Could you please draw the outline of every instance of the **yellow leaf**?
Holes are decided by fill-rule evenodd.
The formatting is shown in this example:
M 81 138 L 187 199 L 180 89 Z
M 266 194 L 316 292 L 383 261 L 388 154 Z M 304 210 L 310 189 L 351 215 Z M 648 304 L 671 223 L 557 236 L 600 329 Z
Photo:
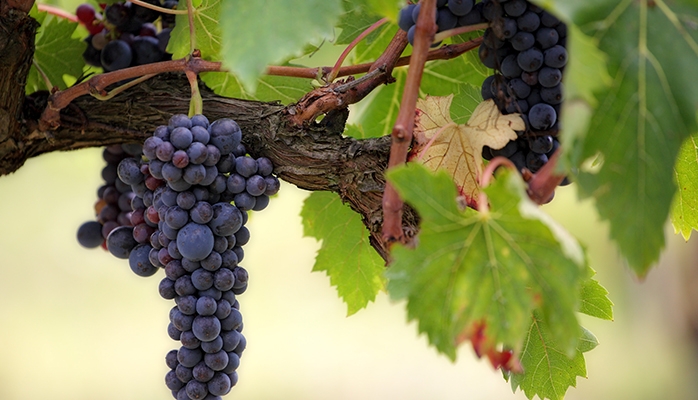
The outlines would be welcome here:
M 415 143 L 411 158 L 422 163 L 432 170 L 443 169 L 451 174 L 459 190 L 470 206 L 476 204 L 480 188 L 478 179 L 485 166 L 481 155 L 484 145 L 497 150 L 504 147 L 508 142 L 517 138 L 516 131 L 525 130 L 525 125 L 519 114 L 502 115 L 492 99 L 484 101 L 477 106 L 466 125 L 458 125 L 450 118 L 450 107 L 453 95 L 444 97 L 427 96 L 424 100 L 418 100 L 414 134 Z

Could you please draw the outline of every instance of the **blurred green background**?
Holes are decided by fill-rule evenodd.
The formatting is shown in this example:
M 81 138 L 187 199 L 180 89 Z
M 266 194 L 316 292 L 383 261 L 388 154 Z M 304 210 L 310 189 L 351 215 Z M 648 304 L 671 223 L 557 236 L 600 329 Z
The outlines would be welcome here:
M 167 336 L 168 312 L 174 304 L 159 297 L 157 288 L 162 272 L 150 278 L 137 278 L 124 260 L 118 260 L 100 249 L 82 249 L 74 237 L 80 223 L 94 219 L 93 207 L 102 169 L 101 148 L 50 154 L 31 159 L 16 173 L 0 178 L 0 331 L 0 400 L 116 400 L 167 399 L 172 397 L 164 384 L 166 352 L 179 346 Z M 248 344 L 239 371 L 240 381 L 227 398 L 240 400 L 313 399 L 506 399 L 526 399 L 522 392 L 512 393 L 508 383 L 484 360 L 478 360 L 467 345 L 460 350 L 457 364 L 437 354 L 417 332 L 415 324 L 406 324 L 404 305 L 391 303 L 383 293 L 367 309 L 347 318 L 345 309 L 324 273 L 310 273 L 319 244 L 312 238 L 303 238 L 299 212 L 307 193 L 284 183 L 280 194 L 264 212 L 255 214 L 248 225 L 252 235 L 243 264 L 251 274 L 249 289 L 240 299 Z M 578 378 L 577 387 L 569 390 L 566 399 L 697 400 L 698 396 L 698 247 L 694 238 L 688 244 L 667 225 L 667 250 L 644 282 L 639 282 L 625 266 L 608 237 L 607 225 L 599 221 L 591 203 L 577 201 L 575 186 L 558 189 L 555 201 L 543 208 L 580 239 L 588 249 L 592 266 L 616 305 L 614 323 L 582 317 L 583 324 L 598 336 L 600 346 L 586 355 L 589 379 Z M 49 1 L 73 11 L 81 0 Z
M 161 299 L 156 290 L 163 273 L 143 279 L 130 272 L 126 261 L 116 259 L 100 249 L 85 250 L 76 243 L 75 232 L 80 223 L 94 218 L 93 207 L 103 165 L 100 148 L 51 154 L 31 159 L 18 172 L 0 178 L 0 316 L 3 328 L 0 332 L 0 400 L 171 399 L 164 383 L 166 353 L 177 345 L 166 334 L 169 310 L 175 303 Z M 525 399 L 521 391 L 513 395 L 506 381 L 483 360 L 477 360 L 469 347 L 462 347 L 456 364 L 439 355 L 417 334 L 415 324 L 405 324 L 404 304 L 392 304 L 384 293 L 365 310 L 349 318 L 325 274 L 310 272 L 318 245 L 314 239 L 303 238 L 299 212 L 307 193 L 285 183 L 279 195 L 264 212 L 255 214 L 248 225 L 252 235 L 243 264 L 251 274 L 250 288 L 240 299 L 248 345 L 239 370 L 240 382 L 228 397 L 236 399 Z M 609 290 L 616 305 L 614 323 L 585 317 L 584 324 L 598 336 L 601 346 L 587 354 L 589 379 L 578 379 L 578 388 L 569 390 L 567 399 L 695 399 L 698 381 L 696 348 L 689 321 L 695 302 L 696 245 L 668 232 L 668 247 L 661 261 L 644 282 L 638 282 L 620 260 L 589 203 L 577 203 L 574 185 L 558 189 L 556 200 L 544 208 L 581 239 L 588 249 L 599 279 Z

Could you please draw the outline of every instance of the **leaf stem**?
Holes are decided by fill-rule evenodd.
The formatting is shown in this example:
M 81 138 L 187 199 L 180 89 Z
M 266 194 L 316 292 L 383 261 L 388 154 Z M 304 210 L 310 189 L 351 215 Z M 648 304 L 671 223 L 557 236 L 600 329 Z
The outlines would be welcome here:
M 189 26 L 190 46 L 190 54 L 193 54 L 196 49 L 196 33 L 194 25 L 194 13 L 195 11 L 193 5 L 193 0 L 187 0 L 187 14 Z
M 332 70 L 325 78 L 327 83 L 332 82 L 337 77 L 342 64 L 345 59 L 358 43 L 371 33 L 384 24 L 388 22 L 388 18 L 382 18 L 373 24 L 365 30 L 359 35 L 347 46 L 339 57 L 334 66 Z
M 439 42 L 445 39 L 450 37 L 455 36 L 462 34 L 486 29 L 489 25 L 489 23 L 480 23 L 482 24 L 470 25 L 461 27 L 437 33 L 434 37 L 434 42 Z
M 35 58 L 32 58 L 32 63 L 38 72 L 44 82 L 44 83 L 49 91 L 53 91 L 54 86 L 47 75 L 46 74 L 43 70 L 38 63 Z
M 203 102 L 200 90 L 198 84 L 198 75 L 194 72 L 190 70 L 186 70 L 185 73 L 189 82 L 191 89 L 191 95 L 189 111 L 189 117 L 192 117 L 194 115 L 203 113 Z
M 153 10 L 164 14 L 179 15 L 183 15 L 188 13 L 188 10 L 176 10 L 157 6 L 146 2 L 141 0 L 130 0 L 130 2 L 139 6 Z
M 435 16 L 436 9 L 435 0 L 423 0 L 417 22 L 412 56 L 410 62 L 399 113 L 391 135 L 392 139 L 390 155 L 388 165 L 388 169 L 404 164 L 412 141 L 415 113 L 420 84 L 429 49 L 436 31 Z M 402 219 L 404 203 L 393 186 L 387 181 L 383 197 L 383 240 L 389 245 L 397 241 L 405 241 L 402 227 Z

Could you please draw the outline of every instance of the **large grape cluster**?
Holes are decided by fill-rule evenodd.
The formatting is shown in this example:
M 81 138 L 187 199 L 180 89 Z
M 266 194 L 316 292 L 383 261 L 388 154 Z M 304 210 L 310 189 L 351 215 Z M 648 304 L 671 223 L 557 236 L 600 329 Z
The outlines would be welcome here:
M 162 298 L 175 300 L 176 305 L 171 309 L 168 333 L 172 339 L 180 341 L 181 347 L 168 353 L 166 363 L 170 369 L 165 378 L 166 385 L 177 400 L 214 399 L 224 395 L 237 383 L 237 368 L 246 343 L 237 297 L 247 289 L 248 271 L 238 264 L 245 258 L 242 247 L 250 240 L 250 232 L 245 226 L 249 210 L 262 211 L 279 188 L 279 181 L 272 173 L 273 166 L 269 159 L 250 157 L 241 141 L 242 133 L 237 123 L 230 119 L 221 119 L 211 123 L 202 115 L 174 115 L 166 126 L 159 126 L 143 145 L 143 158 L 125 158 L 119 163 L 117 171 L 119 178 L 129 184 L 135 195 L 131 217 L 132 227 L 117 228 L 107 238 L 109 252 L 120 258 L 128 258 L 131 269 L 139 276 L 151 276 L 163 267 L 166 275 L 160 282 L 159 291 Z
M 436 16 L 437 32 L 445 31 L 464 26 L 467 26 L 485 22 L 485 20 L 482 16 L 482 3 L 475 4 L 475 0 L 436 0 L 437 9 Z M 398 18 L 398 24 L 401 29 L 407 32 L 409 44 L 413 44 L 416 27 L 416 22 L 420 11 L 421 5 L 417 4 L 409 4 L 401 9 Z
M 79 5 L 76 11 L 77 19 L 86 27 L 90 34 L 85 40 L 88 46 L 82 55 L 86 63 L 93 66 L 101 67 L 106 71 L 112 71 L 128 67 L 152 63 L 170 59 L 171 55 L 166 52 L 171 30 L 174 25 L 174 19 L 172 15 L 166 15 L 150 9 L 127 2 L 118 2 L 103 6 L 103 14 L 97 13 L 93 6 L 87 3 Z M 159 0 L 144 0 L 150 4 L 171 9 L 176 8 L 178 0 L 167 0 L 163 3 Z
M 568 54 L 566 49 L 567 26 L 556 17 L 543 9 L 524 0 L 485 0 L 482 14 L 490 23 L 490 27 L 485 31 L 479 54 L 482 63 L 489 68 L 495 69 L 495 73 L 484 80 L 481 91 L 483 99 L 493 99 L 502 113 L 520 113 L 526 124 L 526 131 L 516 140 L 497 150 L 485 149 L 485 157 L 503 156 L 508 158 L 520 169 L 526 168 L 532 172 L 539 171 L 559 145 L 557 138 L 560 128 L 559 116 L 563 98 L 563 72 L 568 60 Z
M 98 199 L 94 206 L 97 219 L 93 221 L 87 221 L 78 228 L 77 237 L 79 243 L 83 246 L 89 248 L 94 248 L 102 245 L 106 250 L 106 239 L 113 230 L 121 226 L 132 226 L 131 221 L 132 201 L 136 198 L 130 186 L 122 181 L 117 174 L 117 167 L 120 161 L 127 157 L 140 156 L 142 148 L 139 144 L 109 145 L 103 151 L 102 155 L 107 164 L 103 169 L 101 173 L 104 183 L 97 191 Z

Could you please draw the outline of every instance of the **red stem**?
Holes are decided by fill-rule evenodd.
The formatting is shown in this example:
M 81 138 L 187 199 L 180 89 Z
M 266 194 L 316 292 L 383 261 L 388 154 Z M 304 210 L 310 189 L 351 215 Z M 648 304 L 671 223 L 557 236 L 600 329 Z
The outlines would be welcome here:
M 66 19 L 72 22 L 79 23 L 76 15 L 72 14 L 61 9 L 50 5 L 44 4 L 37 4 L 38 11 L 46 12 L 55 16 Z
M 382 18 L 373 24 L 359 35 L 347 46 L 339 57 L 330 73 L 326 78 L 326 82 L 332 82 L 337 76 L 342 64 L 345 59 L 358 43 L 362 40 L 372 32 L 382 25 L 389 21 L 387 18 Z
M 421 80 L 429 49 L 436 31 L 435 16 L 436 9 L 435 0 L 422 0 L 420 13 L 417 22 L 412 56 L 410 60 L 408 73 L 398 116 L 392 131 L 392 141 L 388 169 L 401 165 L 406 162 L 408 152 L 412 139 L 416 106 Z M 402 211 L 404 203 L 392 185 L 387 181 L 383 198 L 383 240 L 389 245 L 397 241 L 404 241 L 402 225 Z

